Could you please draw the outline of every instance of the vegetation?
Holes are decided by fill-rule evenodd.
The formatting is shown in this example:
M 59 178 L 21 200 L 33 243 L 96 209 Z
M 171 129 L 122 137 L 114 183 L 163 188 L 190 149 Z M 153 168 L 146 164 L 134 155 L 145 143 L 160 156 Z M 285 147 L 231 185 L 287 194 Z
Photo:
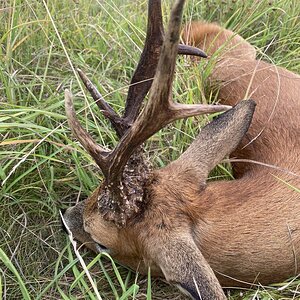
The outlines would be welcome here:
M 0 5 L 0 216 L 0 299 L 97 299 L 97 289 L 103 299 L 186 299 L 176 289 L 156 279 L 144 277 L 116 264 L 106 255 L 94 257 L 82 249 L 81 253 L 92 278 L 94 288 L 83 270 L 66 235 L 62 232 L 59 217 L 59 209 L 66 208 L 87 197 L 100 181 L 102 177 L 94 162 L 71 135 L 65 118 L 63 88 L 71 88 L 76 97 L 76 104 L 82 124 L 95 136 L 100 144 L 111 147 L 118 141 L 108 123 L 104 120 L 79 81 L 74 68 L 78 67 L 84 70 L 97 85 L 104 97 L 116 110 L 121 111 L 129 82 L 141 52 L 145 35 L 146 1 L 98 0 L 1 0 Z M 240 34 L 256 46 L 261 58 L 300 74 L 300 4 L 298 0 L 259 1 L 241 0 L 209 0 L 205 1 L 189 0 L 186 6 L 184 20 L 201 19 L 218 22 Z M 147 145 L 151 158 L 157 166 L 162 166 L 177 157 L 196 135 L 198 127 L 206 123 L 208 117 L 201 117 L 177 122 L 152 137 Z M 206 79 L 211 71 L 209 62 L 203 60 L 200 65 L 194 66 L 187 58 L 179 58 L 173 90 L 176 100 L 186 102 L 211 102 L 217 100 L 206 89 Z M 295 279 L 269 287 L 255 286 L 248 290 L 229 291 L 230 299 L 296 299 L 299 295 L 298 287 L 300 280 Z M 230 172 L 222 166 L 213 174 L 218 177 L 230 177 Z M 171 1 L 164 0 L 163 13 L 167 20 Z

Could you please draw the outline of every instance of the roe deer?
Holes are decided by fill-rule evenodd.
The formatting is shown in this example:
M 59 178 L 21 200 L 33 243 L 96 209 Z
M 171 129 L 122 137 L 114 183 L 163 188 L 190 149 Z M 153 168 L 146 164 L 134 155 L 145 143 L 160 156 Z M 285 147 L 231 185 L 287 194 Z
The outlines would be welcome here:
M 70 127 L 77 138 L 94 159 L 103 172 L 105 180 L 88 199 L 67 210 L 64 215 L 65 222 L 76 238 L 95 252 L 107 251 L 119 262 L 145 274 L 150 266 L 152 275 L 165 277 L 168 281 L 177 285 L 194 299 L 227 299 L 221 286 L 236 286 L 256 282 L 264 284 L 283 280 L 298 273 L 300 258 L 300 194 L 294 188 L 300 185 L 299 175 L 293 174 L 300 172 L 300 112 L 300 77 L 290 72 L 255 59 L 255 49 L 239 36 L 214 24 L 192 23 L 184 28 L 183 37 L 186 42 L 204 49 L 210 56 L 224 44 L 210 81 L 220 85 L 219 95 L 224 105 L 184 105 L 171 101 L 171 89 L 177 53 L 204 55 L 192 47 L 178 46 L 183 0 L 176 1 L 172 10 L 168 30 L 164 37 L 159 0 L 149 0 L 148 23 L 147 35 L 143 52 L 129 89 L 124 115 L 120 117 L 104 100 L 83 72 L 79 70 L 81 78 L 93 97 L 120 137 L 120 142 L 113 151 L 107 151 L 97 144 L 81 126 L 76 118 L 70 92 L 66 91 L 66 110 Z M 162 169 L 153 170 L 143 156 L 142 143 L 167 124 L 176 119 L 223 110 L 227 110 L 203 128 L 196 139 L 180 157 Z M 234 160 L 235 180 L 206 183 L 209 172 L 230 152 Z M 149 99 L 141 110 L 142 102 L 150 88 Z M 247 94 L 256 101 L 257 105 L 251 100 L 243 100 Z M 236 105 L 229 110 L 228 105 Z

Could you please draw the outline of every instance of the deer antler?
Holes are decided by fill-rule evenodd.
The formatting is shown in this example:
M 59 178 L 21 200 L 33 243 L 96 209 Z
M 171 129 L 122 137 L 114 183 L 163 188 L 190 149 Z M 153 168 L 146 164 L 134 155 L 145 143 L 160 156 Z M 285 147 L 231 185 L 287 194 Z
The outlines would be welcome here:
M 200 52 L 191 47 L 178 46 L 182 13 L 185 0 L 177 0 L 172 10 L 168 29 L 162 47 L 163 31 L 160 0 L 149 0 L 149 11 L 147 35 L 144 49 L 139 63 L 131 82 L 126 103 L 124 116 L 120 117 L 103 99 L 100 94 L 83 73 L 79 71 L 81 78 L 104 114 L 109 119 L 121 138 L 114 150 L 106 151 L 95 142 L 92 138 L 79 124 L 74 111 L 70 92 L 66 91 L 66 111 L 70 126 L 75 136 L 94 159 L 103 172 L 105 179 L 102 189 L 99 193 L 99 208 L 105 218 L 114 222 L 118 225 L 122 226 L 139 211 L 145 206 L 145 186 L 150 174 L 149 167 L 141 155 L 141 151 L 137 151 L 140 145 L 156 132 L 174 120 L 202 114 L 220 112 L 231 108 L 227 106 L 203 105 L 199 104 L 189 105 L 174 103 L 171 98 L 171 92 L 177 53 L 191 54 Z M 143 110 L 139 113 L 143 100 L 151 86 L 149 98 Z M 152 83 L 152 78 L 155 71 L 155 75 Z

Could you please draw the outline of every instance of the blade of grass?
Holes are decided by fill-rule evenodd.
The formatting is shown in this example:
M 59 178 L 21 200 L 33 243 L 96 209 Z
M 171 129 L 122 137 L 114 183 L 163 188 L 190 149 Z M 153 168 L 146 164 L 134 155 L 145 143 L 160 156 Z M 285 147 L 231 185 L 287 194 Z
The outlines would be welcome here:
M 17 280 L 24 300 L 31 300 L 31 298 L 25 284 L 16 268 L 14 266 L 10 259 L 7 256 L 4 251 L 0 248 L 0 259 L 9 270 L 13 273 Z
M 98 300 L 102 300 L 102 299 L 96 286 L 88 270 L 84 261 L 77 248 L 77 244 L 73 238 L 73 235 L 65 221 L 61 212 L 60 210 L 60 216 L 63 223 L 68 232 L 70 241 L 73 247 L 75 254 L 84 270 L 93 289 L 95 293 Z

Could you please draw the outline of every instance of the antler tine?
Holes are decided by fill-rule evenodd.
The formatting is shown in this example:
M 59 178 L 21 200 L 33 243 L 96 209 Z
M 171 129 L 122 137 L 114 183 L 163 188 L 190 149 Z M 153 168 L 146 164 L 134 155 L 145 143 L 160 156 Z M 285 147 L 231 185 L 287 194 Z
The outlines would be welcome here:
M 207 58 L 208 57 L 206 53 L 202 50 L 196 47 L 191 46 L 182 44 L 179 44 L 178 47 L 178 54 L 183 55 L 187 55 L 198 56 L 203 58 Z
M 73 96 L 69 90 L 65 90 L 65 108 L 69 126 L 75 136 L 81 144 L 88 152 L 93 158 L 101 169 L 104 175 L 108 174 L 108 164 L 107 156 L 109 152 L 107 151 L 96 143 L 91 136 L 80 124 L 76 116 L 76 113 L 74 109 L 73 100 Z
M 98 107 L 105 117 L 109 119 L 113 127 L 117 133 L 120 138 L 128 128 L 128 127 L 124 121 L 104 99 L 96 87 L 81 69 L 78 68 L 77 71 L 82 81 L 87 89 L 90 93 Z

